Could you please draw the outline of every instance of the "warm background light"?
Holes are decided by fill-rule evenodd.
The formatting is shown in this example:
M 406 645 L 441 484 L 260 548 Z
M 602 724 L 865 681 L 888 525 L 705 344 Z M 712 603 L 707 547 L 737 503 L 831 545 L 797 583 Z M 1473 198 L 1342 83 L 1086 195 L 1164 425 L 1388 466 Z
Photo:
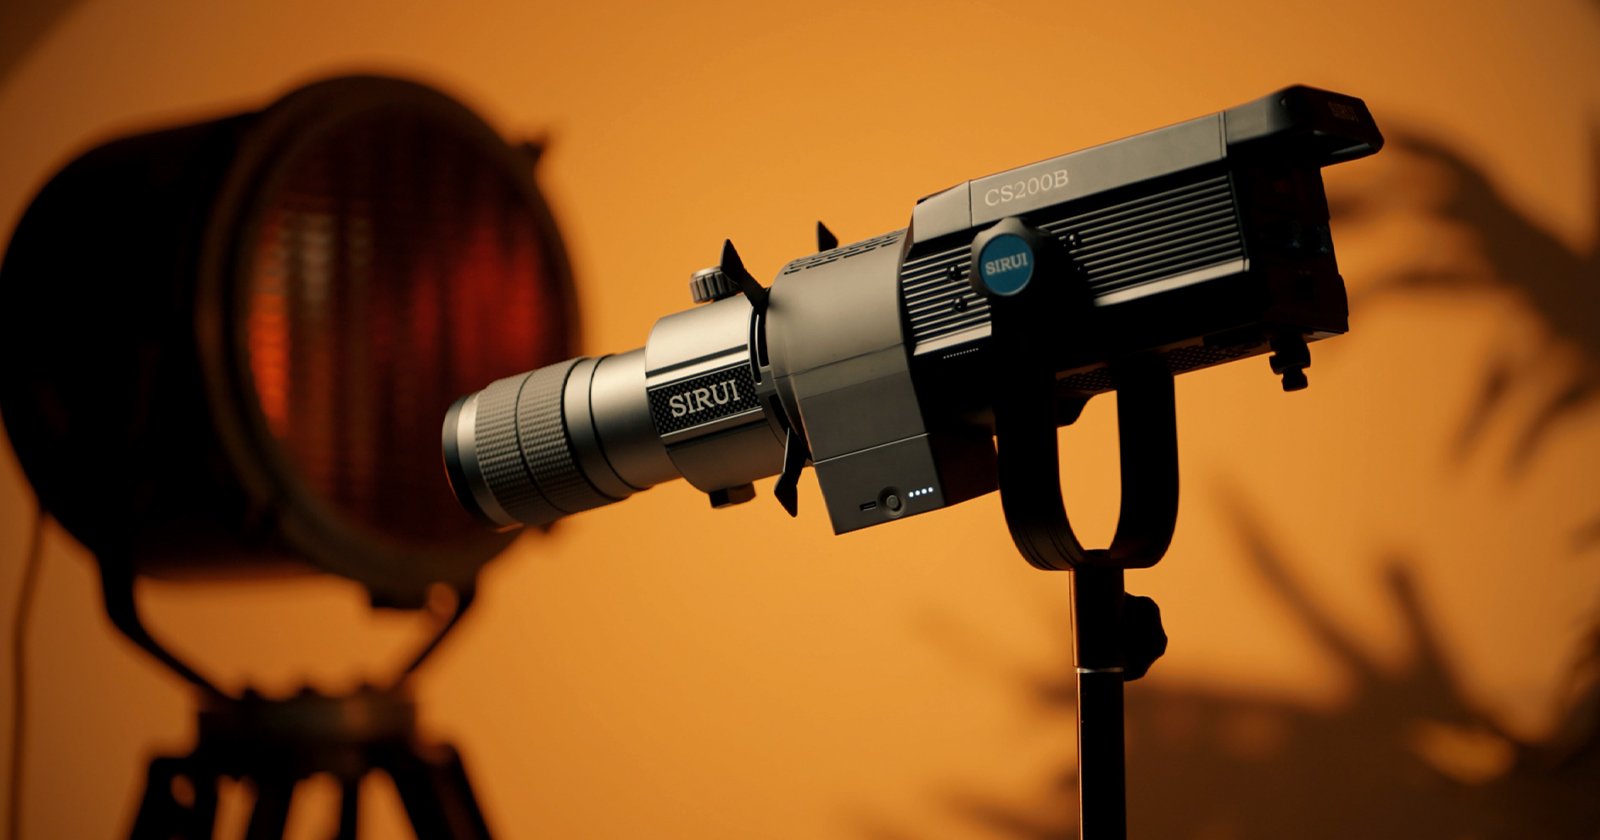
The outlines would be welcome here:
M 806 251 L 818 216 L 848 241 L 904 225 L 914 198 L 964 179 L 1236 104 L 1296 81 L 1363 96 L 1395 144 L 1376 158 L 1327 171 L 1340 259 L 1355 300 L 1350 336 L 1315 346 L 1310 391 L 1284 396 L 1261 359 L 1181 377 L 1178 392 L 1186 499 L 1170 559 L 1129 585 L 1160 600 L 1173 644 L 1148 681 L 1130 690 L 1135 837 L 1593 837 L 1597 758 L 1549 768 L 1515 751 L 1591 739 L 1600 581 L 1600 200 L 1600 6 L 1593 2 L 1119 3 L 500 4 L 96 2 L 25 14 L 37 37 L 0 65 L 0 229 L 8 232 L 43 179 L 78 152 L 117 133 L 232 111 L 317 76 L 367 69 L 415 75 L 461 97 L 509 135 L 550 135 L 539 173 L 571 248 L 589 353 L 639 347 L 656 317 L 689 305 L 685 282 L 730 236 L 759 277 Z M 715 513 L 682 483 L 574 519 L 544 538 L 529 536 L 487 569 L 478 608 L 419 685 L 430 729 L 461 745 L 492 823 L 504 837 L 611 838 L 1056 837 L 1070 821 L 1071 714 L 1056 690 L 1069 680 L 1065 577 L 1031 571 L 1008 544 L 995 499 L 835 539 L 809 477 L 794 522 L 770 499 Z M 34 624 L 27 837 L 96 838 L 125 832 L 151 750 L 183 750 L 192 735 L 191 697 L 101 619 L 93 563 L 52 528 Z M 142 592 L 158 632 L 234 686 L 346 685 L 397 658 L 418 630 L 402 616 L 371 620 L 353 586 L 310 579 L 263 584 L 151 585 Z M 1116 498 L 1111 404 L 1096 402 L 1066 438 L 1068 500 L 1091 538 L 1108 536 Z M 8 448 L 0 448 L 0 595 L 10 610 L 33 498 Z M 401 832 L 395 802 L 370 799 L 370 838 Z M 325 831 L 305 807 L 294 814 L 298 837 Z M 1411 592 L 1433 637 L 1407 623 Z
M 512 372 L 565 359 L 572 330 L 564 325 L 566 304 L 558 295 L 561 254 L 545 254 L 541 219 L 499 164 L 473 143 L 444 133 L 425 120 L 385 113 L 358 120 L 279 162 L 279 177 L 261 198 L 243 289 L 245 355 L 266 428 L 309 491 L 359 527 L 390 538 L 440 546 L 484 528 L 458 507 L 448 486 L 438 481 L 438 414 L 463 392 Z

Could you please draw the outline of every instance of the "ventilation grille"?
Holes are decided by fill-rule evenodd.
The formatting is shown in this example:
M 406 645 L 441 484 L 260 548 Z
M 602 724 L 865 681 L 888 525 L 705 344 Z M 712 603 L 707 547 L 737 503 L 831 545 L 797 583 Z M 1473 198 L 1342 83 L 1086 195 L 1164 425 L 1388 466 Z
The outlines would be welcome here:
M 955 248 L 907 261 L 902 268 L 901 285 L 914 343 L 919 344 L 989 324 L 989 306 L 987 301 L 972 290 L 968 283 L 970 244 L 964 244 Z
M 1233 195 L 1227 174 L 1219 174 L 1146 196 L 1054 220 L 1033 218 L 1029 221 L 1058 238 L 1086 278 L 1092 293 L 1098 296 L 1242 259 L 1244 254 Z M 901 285 L 914 342 L 918 345 L 988 325 L 989 304 L 968 286 L 970 244 L 962 245 L 906 261 L 902 269 Z
M 1231 189 L 1226 175 L 1219 175 L 1162 192 L 1081 214 L 1039 224 L 1040 228 L 1057 236 L 1066 246 L 1074 262 L 1085 270 L 1091 290 L 1096 296 L 1243 258 L 1243 248 Z
M 898 243 L 905 231 L 901 229 L 889 233 L 794 260 L 784 267 L 781 273 L 785 275 L 794 274 L 807 269 L 835 262 Z

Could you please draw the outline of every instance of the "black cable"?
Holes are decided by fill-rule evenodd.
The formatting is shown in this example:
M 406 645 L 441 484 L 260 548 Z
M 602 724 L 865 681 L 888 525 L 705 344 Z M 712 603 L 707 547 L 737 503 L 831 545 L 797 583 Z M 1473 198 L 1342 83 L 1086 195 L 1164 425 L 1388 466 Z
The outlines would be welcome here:
M 41 507 L 35 520 L 18 595 L 12 634 L 13 659 L 12 688 L 13 696 L 9 786 L 8 837 L 12 840 L 21 840 L 22 791 L 22 779 L 25 756 L 24 739 L 27 697 L 25 688 L 27 635 L 28 623 L 42 562 L 43 532 L 48 515 Z

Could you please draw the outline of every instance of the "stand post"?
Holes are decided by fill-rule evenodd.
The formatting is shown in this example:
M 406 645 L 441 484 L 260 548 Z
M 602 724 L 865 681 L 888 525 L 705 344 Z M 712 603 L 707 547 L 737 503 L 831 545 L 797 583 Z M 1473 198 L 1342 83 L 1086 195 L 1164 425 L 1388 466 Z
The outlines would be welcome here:
M 1083 567 L 1071 572 L 1076 670 L 1078 698 L 1078 783 L 1080 810 L 1080 836 L 1086 840 L 1120 840 L 1126 836 L 1126 812 L 1123 685 L 1125 676 L 1121 648 L 1121 614 L 1124 597 L 1122 569 Z

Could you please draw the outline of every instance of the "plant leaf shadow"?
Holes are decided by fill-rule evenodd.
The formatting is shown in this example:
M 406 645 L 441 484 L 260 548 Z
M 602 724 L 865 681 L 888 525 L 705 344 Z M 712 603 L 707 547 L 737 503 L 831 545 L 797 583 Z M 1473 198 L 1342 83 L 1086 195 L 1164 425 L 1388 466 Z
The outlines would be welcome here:
M 1553 840 L 1594 840 L 1600 832 L 1600 627 L 1577 660 L 1553 735 L 1538 742 L 1519 741 L 1471 699 L 1459 680 L 1404 555 L 1385 560 L 1387 597 L 1405 631 L 1408 659 L 1397 668 L 1378 662 L 1351 637 L 1292 573 L 1293 566 L 1237 494 L 1224 493 L 1250 565 L 1271 592 L 1348 677 L 1352 688 L 1345 702 L 1332 709 L 1238 692 L 1158 683 L 1132 683 L 1127 694 L 1130 837 L 1248 840 L 1367 838 L 1376 840 L 1491 840 L 1538 837 Z M 1076 839 L 1076 770 L 1069 767 L 1057 772 L 1043 801 L 1026 802 L 967 791 L 943 794 L 939 806 L 984 835 L 1019 840 Z M 1025 689 L 1054 715 L 1073 716 L 1075 695 L 1069 636 L 1062 632 L 1061 669 L 1028 677 Z M 867 833 L 882 840 L 906 836 L 890 828 L 876 827 Z M 963 654 L 993 656 L 968 644 Z
M 1443 261 L 1423 252 L 1404 256 L 1379 281 L 1351 295 L 1354 310 L 1397 295 L 1509 295 L 1518 310 L 1540 324 L 1542 336 L 1527 354 L 1504 350 L 1490 363 L 1454 442 L 1455 460 L 1466 459 L 1495 415 L 1524 391 L 1517 386 L 1533 368 L 1560 363 L 1560 355 L 1578 359 L 1554 393 L 1529 397 L 1540 402 L 1518 433 L 1506 466 L 1514 473 L 1526 467 L 1559 427 L 1600 401 L 1600 243 L 1580 252 L 1517 207 L 1492 181 L 1485 170 L 1442 142 L 1417 134 L 1401 132 L 1394 136 L 1386 153 L 1403 161 L 1394 184 L 1329 197 L 1334 223 L 1364 221 L 1420 204 L 1422 212 L 1456 236 L 1463 246 Z M 1590 129 L 1589 144 L 1592 176 L 1589 201 L 1600 221 L 1600 128 Z

